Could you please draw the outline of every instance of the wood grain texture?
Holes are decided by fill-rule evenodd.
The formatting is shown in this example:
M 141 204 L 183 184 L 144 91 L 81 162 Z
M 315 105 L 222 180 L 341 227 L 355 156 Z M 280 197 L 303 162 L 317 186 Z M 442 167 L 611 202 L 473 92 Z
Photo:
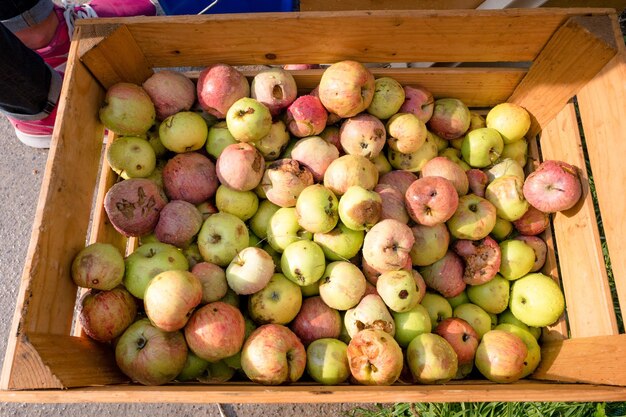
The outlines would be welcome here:
M 626 355 L 626 335 L 586 337 L 559 341 L 546 342 L 542 346 L 542 359 L 538 367 L 531 377 L 535 379 L 543 379 L 552 381 L 571 382 L 584 382 L 594 384 L 601 384 L 626 386 L 626 373 L 624 369 L 624 359 Z
M 626 107 L 626 53 L 622 50 L 595 78 L 582 88 L 578 95 L 578 104 L 594 180 L 615 283 L 622 312 L 626 312 L 626 242 L 624 238 L 626 231 L 626 222 L 623 217 L 626 212 L 626 197 L 624 193 L 624 184 L 626 184 L 626 167 L 623 159 L 626 154 L 626 119 L 623 114 Z
M 540 142 L 543 159 L 561 160 L 578 167 L 583 191 L 582 197 L 574 207 L 564 212 L 556 213 L 552 216 L 552 225 L 556 239 L 562 283 L 566 300 L 568 321 L 572 338 L 589 336 L 612 335 L 618 333 L 617 324 L 605 267 L 589 182 L 573 103 L 569 103 L 563 109 L 542 131 Z
M 561 279 L 559 275 L 559 266 L 557 256 L 557 247 L 551 222 L 547 228 L 540 236 L 546 243 L 548 249 L 545 262 L 541 272 L 550 277 L 561 285 Z M 559 318 L 557 322 L 542 329 L 542 340 L 563 340 L 569 337 L 566 317 L 567 313 L 567 308 L 565 313 Z M 541 157 L 538 144 L 538 138 L 534 137 L 528 141 L 528 161 L 525 170 L 527 175 L 538 167 L 541 161 Z
M 352 10 L 413 10 L 428 9 L 432 10 L 461 9 L 474 9 L 483 3 L 483 0 L 450 0 L 446 1 L 434 0 L 300 0 L 300 11 L 329 11 Z
M 616 20 L 616 15 L 609 16 L 578 16 L 570 18 L 553 36 L 531 66 L 527 75 L 508 100 L 524 107 L 531 113 L 532 123 L 528 136 L 532 137 L 548 124 L 571 98 L 617 53 L 617 43 L 613 32 L 611 19 Z
M 143 53 L 131 35 L 127 27 L 122 25 L 105 38 L 100 41 L 87 51 L 82 54 L 81 59 L 93 74 L 105 88 L 108 88 L 116 83 L 124 81 L 141 84 L 153 74 L 150 64 L 145 58 Z
M 506 62 L 531 61 L 536 57 L 556 30 L 568 17 L 578 14 L 606 14 L 610 10 L 596 9 L 512 9 L 508 10 L 426 11 L 422 10 L 384 11 L 312 12 L 190 16 L 178 16 L 134 18 L 127 28 L 152 67 L 203 66 L 220 61 L 233 65 L 257 64 L 330 63 L 345 59 L 353 59 L 363 62 Z M 107 25 L 131 22 L 125 18 L 94 20 L 92 25 Z
M 67 402 L 86 403 L 90 402 L 125 403 L 197 403 L 201 404 L 218 403 L 332 403 L 346 402 L 381 403 L 406 402 L 467 402 L 490 401 L 579 401 L 626 401 L 626 388 L 620 387 L 583 384 L 553 384 L 534 381 L 526 381 L 509 384 L 483 383 L 479 381 L 470 381 L 465 383 L 451 383 L 443 385 L 397 385 L 385 387 L 343 385 L 330 387 L 326 386 L 298 385 L 272 387 L 252 384 L 206 385 L 185 385 L 150 387 L 131 385 L 120 385 L 100 387 L 62 390 L 14 391 L 0 391 L 0 401 L 9 402 L 63 403 Z
M 104 90 L 81 63 L 70 58 L 67 66 L 58 109 L 57 121 L 54 131 L 34 220 L 32 232 L 17 300 L 15 313 L 3 368 L 2 387 L 11 386 L 10 380 L 19 370 L 12 369 L 22 353 L 18 346 L 18 337 L 27 333 L 69 335 L 71 330 L 77 290 L 70 276 L 70 267 L 74 256 L 85 246 L 90 212 L 94 194 L 104 129 L 97 117 L 97 110 L 104 97 Z M 69 56 L 76 56 L 77 43 L 73 43 Z M 48 386 L 54 382 L 41 379 L 40 386 Z M 76 212 L 86 214 L 77 216 Z
M 34 346 L 30 343 L 25 335 L 20 335 L 15 338 L 14 345 L 14 354 L 10 368 L 5 365 L 5 370 L 3 373 L 2 389 L 60 389 L 65 388 L 62 383 L 48 366 L 43 362 L 39 353 Z

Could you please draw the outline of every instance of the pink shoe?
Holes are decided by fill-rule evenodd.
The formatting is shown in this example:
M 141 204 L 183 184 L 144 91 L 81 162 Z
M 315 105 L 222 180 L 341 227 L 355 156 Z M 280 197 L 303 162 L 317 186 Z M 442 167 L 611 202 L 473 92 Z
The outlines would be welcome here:
M 74 5 L 73 1 L 69 0 L 62 0 L 63 6 L 54 5 L 54 10 L 59 20 L 59 24 L 55 34 L 49 45 L 36 51 L 50 66 L 58 70 L 62 70 L 67 60 L 72 35 L 74 28 L 74 21 L 78 19 L 104 17 L 117 17 L 138 16 L 143 15 L 148 16 L 152 16 L 156 15 L 156 9 L 153 3 L 149 0 L 91 0 L 90 2 L 80 5 Z
M 8 118 L 15 130 L 16 135 L 20 141 L 28 146 L 36 148 L 49 148 L 51 143 L 52 133 L 54 127 L 57 111 L 57 107 L 55 107 L 51 113 L 45 119 L 28 121 L 15 119 L 10 117 Z

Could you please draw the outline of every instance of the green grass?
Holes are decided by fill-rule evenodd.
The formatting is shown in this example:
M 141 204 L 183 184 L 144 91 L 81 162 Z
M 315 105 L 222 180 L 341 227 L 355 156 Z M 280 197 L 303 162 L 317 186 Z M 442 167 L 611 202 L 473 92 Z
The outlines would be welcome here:
M 489 403 L 402 403 L 390 405 L 375 405 L 370 408 L 356 408 L 345 414 L 350 417 L 523 417 L 617 417 L 626 416 L 626 403 L 575 403 L 553 402 L 528 402 L 522 403 L 500 402 L 491 402 Z

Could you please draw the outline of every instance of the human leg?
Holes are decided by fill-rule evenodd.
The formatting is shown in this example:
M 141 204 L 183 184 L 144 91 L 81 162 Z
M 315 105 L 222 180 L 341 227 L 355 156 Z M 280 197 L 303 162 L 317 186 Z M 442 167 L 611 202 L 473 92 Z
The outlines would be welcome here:
M 0 24 L 0 110 L 7 115 L 14 126 L 18 137 L 21 141 L 31 146 L 42 147 L 48 147 L 55 119 L 56 109 L 61 87 L 61 76 L 47 65 L 38 54 L 28 48 L 17 39 L 4 25 Z

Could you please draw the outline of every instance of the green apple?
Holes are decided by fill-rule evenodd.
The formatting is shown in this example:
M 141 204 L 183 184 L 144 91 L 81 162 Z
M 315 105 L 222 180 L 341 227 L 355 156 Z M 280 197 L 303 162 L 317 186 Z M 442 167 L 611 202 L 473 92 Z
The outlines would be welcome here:
M 376 224 L 380 219 L 382 208 L 382 198 L 377 192 L 368 190 L 360 186 L 355 185 L 348 188 L 339 200 L 338 209 L 339 217 L 344 225 L 353 230 L 368 230 Z
M 123 282 L 124 285 L 131 294 L 139 299 L 143 299 L 146 288 L 148 284 L 155 276 L 164 271 L 173 270 L 189 270 L 189 265 L 187 259 L 184 255 L 181 250 L 172 245 L 158 242 L 156 243 L 151 243 L 140 246 L 125 259 L 125 272 Z
M 270 111 L 265 105 L 254 99 L 247 97 L 242 97 L 230 106 L 226 115 L 226 121 L 228 129 L 232 136 L 237 140 L 241 142 L 253 142 L 261 139 L 270 133 L 272 124 L 272 119 Z
M 504 145 L 503 139 L 497 130 L 489 128 L 481 128 L 470 131 L 465 136 L 461 148 L 461 153 L 463 158 L 471 167 L 478 168 L 483 168 L 491 165 L 500 158 Z
M 212 215 L 205 220 L 197 238 L 197 243 L 201 254 L 205 261 L 213 263 L 223 267 L 228 266 L 235 256 L 241 251 L 249 245 L 249 238 L 248 229 L 245 224 L 240 218 L 228 213 L 217 213 Z
M 156 118 L 156 113 L 154 105 L 150 97 L 144 89 L 140 86 L 132 83 L 120 82 L 112 86 L 107 90 L 103 105 L 99 111 L 99 117 L 106 128 L 120 135 L 144 135 L 154 123 Z
M 220 301 L 233 306 L 234 307 L 239 308 L 240 304 L 240 298 L 238 294 L 231 289 L 229 287 L 225 295 L 218 301 Z
M 205 147 L 208 154 L 212 156 L 216 159 L 220 156 L 223 150 L 229 145 L 238 143 L 236 139 L 229 132 L 225 121 L 220 121 L 208 130 L 208 135 Z
M 359 332 L 365 329 L 375 329 L 384 331 L 392 336 L 395 336 L 395 322 L 383 300 L 378 294 L 368 294 L 361 299 L 358 305 L 346 311 L 344 318 L 344 324 L 350 337 L 353 338 Z
M 403 270 L 391 271 L 382 273 L 377 280 L 376 287 L 378 293 L 390 310 L 397 312 L 405 312 L 410 310 L 417 305 L 422 296 L 417 288 L 412 272 Z
M 487 312 L 477 305 L 470 303 L 462 304 L 456 307 L 453 312 L 453 317 L 458 317 L 463 319 L 469 323 L 473 327 L 477 334 L 479 340 L 489 331 L 491 330 L 491 318 Z
M 383 153 L 380 153 L 375 157 L 370 160 L 373 162 L 377 169 L 379 174 L 379 177 L 387 173 L 392 171 L 393 167 L 390 164 L 386 157 Z
M 273 122 L 270 131 L 267 135 L 256 141 L 252 142 L 252 143 L 262 154 L 266 161 L 272 161 L 278 159 L 282 152 L 289 142 L 290 138 L 289 132 L 284 122 L 278 119 L 277 121 Z
M 216 206 L 219 211 L 232 214 L 244 221 L 249 219 L 257 212 L 259 205 L 259 200 L 256 194 L 251 191 L 240 191 L 232 189 L 224 185 L 220 185 L 217 190 L 215 197 Z
M 322 249 L 327 259 L 331 261 L 348 260 L 356 256 L 363 244 L 365 232 L 362 230 L 353 230 L 349 228 L 340 221 L 339 221 L 336 228 L 327 233 L 315 233 L 313 239 Z
M 467 288 L 466 286 L 466 290 L 463 291 L 456 296 L 454 297 L 450 297 L 446 299 L 449 303 L 450 305 L 453 309 L 462 304 L 469 303 L 470 303 L 470 300 L 467 293 Z
M 511 221 L 517 220 L 523 216 L 529 208 L 529 204 L 524 197 L 523 192 L 523 184 L 525 183 L 516 176 L 508 175 L 496 179 L 489 183 L 485 191 L 485 198 L 491 202 L 496 208 L 496 212 L 498 216 L 506 220 Z
M 489 201 L 474 194 L 469 194 L 459 197 L 458 207 L 452 216 L 446 223 L 450 233 L 454 238 L 458 239 L 479 240 L 485 238 L 494 228 L 496 221 L 496 208 Z
M 430 316 L 427 309 L 422 304 L 417 304 L 410 310 L 403 312 L 398 312 L 392 311 L 391 313 L 393 317 L 396 329 L 395 335 L 394 337 L 401 347 L 406 348 L 413 339 L 420 334 L 425 333 L 430 333 L 432 330 L 432 326 Z
M 306 286 L 318 281 L 324 274 L 326 267 L 324 254 L 320 246 L 314 242 L 309 240 L 301 240 L 292 243 L 285 248 L 281 257 L 281 265 L 282 271 L 288 279 L 301 286 Z
M 436 144 L 437 146 L 438 152 L 440 152 L 444 150 L 449 147 L 449 145 L 456 141 L 457 140 L 449 141 L 432 132 L 429 131 L 428 134 Z M 459 148 L 457 149 L 460 149 L 460 145 L 459 143 Z M 461 140 L 462 142 L 462 138 L 460 138 Z
M 281 208 L 268 200 L 262 200 L 259 204 L 258 208 L 255 214 L 250 218 L 248 223 L 250 228 L 255 235 L 262 239 L 267 239 L 267 227 L 273 214 Z
M 309 297 L 316 296 L 320 294 L 320 292 L 319 287 L 320 283 L 319 281 L 308 285 L 300 287 L 302 294 L 303 297 Z
M 531 122 L 529 113 L 522 107 L 513 103 L 501 103 L 492 108 L 488 113 L 486 117 L 486 123 L 487 127 L 497 129 L 506 144 L 515 142 L 523 138 L 528 131 L 530 127 Z
M 248 246 L 250 247 L 254 247 L 260 244 L 261 241 L 259 237 L 254 234 L 249 232 L 249 241 Z
M 447 158 L 461 167 L 465 171 L 472 169 L 461 157 L 461 150 L 451 147 L 449 147 L 439 151 L 438 156 L 442 156 Z
M 406 356 L 407 362 L 412 374 L 420 384 L 439 384 L 447 382 L 453 378 L 457 373 L 458 367 L 458 358 L 456 353 L 448 341 L 439 335 L 432 333 L 422 333 L 414 338 L 407 347 Z
M 208 128 L 203 118 L 198 113 L 190 111 L 182 111 L 166 118 L 159 126 L 159 137 L 164 147 L 169 150 L 177 153 L 181 153 L 199 150 L 205 145 L 208 134 Z
M 523 139 L 507 144 L 505 143 L 501 156 L 502 159 L 507 158 L 513 159 L 519 163 L 523 167 L 527 165 L 528 143 L 526 139 L 522 138 Z
M 510 301 L 510 309 L 516 318 L 529 326 L 540 327 L 544 327 L 555 323 L 563 313 L 565 304 L 564 300 L 564 296 L 558 284 L 551 277 L 538 273 L 531 273 L 515 281 L 512 286 Z
M 496 222 L 491 232 L 491 236 L 497 241 L 501 241 L 505 239 L 510 236 L 514 229 L 513 223 L 500 217 L 496 217 Z
M 314 340 L 307 348 L 306 353 L 307 363 L 306 368 L 308 373 L 315 381 L 324 385 L 334 385 L 339 384 L 347 380 L 350 375 L 350 369 L 347 354 L 347 344 L 337 339 L 327 338 Z
M 271 216 L 266 230 L 268 241 L 272 248 L 281 254 L 288 245 L 294 242 L 302 240 L 311 240 L 312 234 L 304 230 L 298 222 L 297 212 L 295 207 L 284 207 L 279 209 Z
M 532 326 L 528 326 L 515 317 L 511 311 L 508 309 L 498 315 L 498 324 L 509 324 L 517 326 L 527 331 L 532 334 L 535 339 L 539 338 L 541 334 L 541 328 Z
M 320 295 L 323 301 L 330 307 L 337 310 L 346 310 L 356 306 L 365 294 L 366 286 L 366 280 L 364 275 L 358 267 L 351 263 L 344 261 L 337 261 L 328 264 L 318 286 Z
M 195 380 L 200 376 L 201 376 L 208 366 L 209 362 L 195 355 L 192 351 L 188 351 L 187 359 L 184 366 L 182 370 L 175 379 L 181 382 L 185 382 Z
M 197 378 L 200 383 L 208 384 L 215 383 L 221 383 L 229 381 L 235 374 L 236 370 L 228 365 L 224 360 L 219 360 L 215 362 L 209 362 L 209 364 L 201 376 Z
M 444 222 L 434 226 L 428 226 L 416 224 L 410 228 L 415 240 L 410 252 L 411 259 L 414 266 L 428 266 L 443 258 L 448 250 L 450 239 L 450 234 Z
M 292 321 L 298 313 L 302 304 L 302 295 L 300 287 L 289 280 L 282 274 L 273 274 L 266 286 L 259 291 L 251 295 L 248 300 L 248 311 L 253 321 L 259 325 L 269 323 L 282 324 L 286 324 Z
M 226 269 L 225 274 L 228 286 L 238 294 L 245 295 L 256 293 L 265 287 L 274 273 L 275 267 L 272 257 L 262 249 L 257 247 L 246 247 L 239 252 L 232 260 Z
M 499 243 L 501 254 L 500 274 L 505 278 L 509 280 L 515 280 L 524 276 L 530 272 L 534 265 L 535 259 L 535 253 L 531 246 L 520 240 L 510 239 L 512 240 L 506 240 Z
M 495 314 L 502 313 L 508 306 L 509 302 L 510 282 L 497 273 L 494 278 L 484 284 L 468 286 L 466 290 L 469 300 L 480 307 L 488 313 Z
M 422 299 L 420 303 L 428 311 L 433 329 L 442 321 L 445 319 L 453 316 L 453 310 L 447 299 L 438 294 L 427 292 Z
M 490 182 L 497 178 L 507 175 L 513 175 L 519 177 L 522 182 L 525 180 L 525 174 L 522 166 L 516 160 L 509 158 L 501 158 L 498 162 L 491 167 L 484 170 Z
M 382 77 L 375 80 L 375 90 L 372 101 L 366 111 L 379 119 L 385 120 L 396 114 L 404 102 L 405 100 L 405 93 L 401 84 L 393 78 L 387 77 Z
M 437 156 L 438 152 L 437 145 L 432 138 L 427 136 L 424 142 L 416 151 L 408 153 L 404 153 L 397 151 L 390 147 L 388 147 L 387 158 L 392 167 L 399 170 L 406 170 L 412 172 L 420 171 L 427 162 Z
M 106 154 L 107 161 L 110 167 L 119 175 L 124 179 L 133 178 L 144 178 L 150 176 L 156 165 L 156 155 L 152 147 L 147 140 L 141 137 L 129 136 L 123 136 L 115 139 L 108 148 Z
M 296 208 L 298 223 L 302 228 L 312 233 L 326 233 L 331 231 L 336 225 L 339 219 L 338 210 L 338 202 L 337 198 L 331 190 L 320 184 L 315 184 L 305 187 L 298 197 L 296 203 Z
M 525 343 L 527 350 L 527 354 L 524 363 L 524 370 L 521 377 L 521 379 L 531 374 L 537 367 L 541 359 L 541 349 L 535 337 L 528 331 L 516 325 L 503 323 L 496 326 L 495 330 L 502 330 L 517 335 Z

